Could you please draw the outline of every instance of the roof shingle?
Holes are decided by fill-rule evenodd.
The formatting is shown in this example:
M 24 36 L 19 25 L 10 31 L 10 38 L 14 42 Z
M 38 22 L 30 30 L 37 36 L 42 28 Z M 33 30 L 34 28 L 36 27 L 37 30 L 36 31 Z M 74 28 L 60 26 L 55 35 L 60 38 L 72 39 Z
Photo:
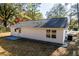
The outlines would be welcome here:
M 50 20 L 41 27 L 48 28 L 65 28 L 67 25 L 67 18 L 51 18 L 53 19 L 48 19 Z

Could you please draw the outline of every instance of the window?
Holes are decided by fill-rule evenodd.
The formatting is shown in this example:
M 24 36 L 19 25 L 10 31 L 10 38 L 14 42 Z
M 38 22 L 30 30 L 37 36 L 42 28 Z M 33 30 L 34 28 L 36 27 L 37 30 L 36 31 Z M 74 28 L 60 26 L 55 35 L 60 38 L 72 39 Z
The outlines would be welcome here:
M 46 31 L 46 37 L 50 38 L 50 29 L 49 29 L 47 30 Z
M 52 30 L 53 33 L 56 33 L 56 30 Z
M 15 28 L 15 32 L 18 32 L 16 30 Z
M 17 28 L 16 27 L 15 32 L 17 32 L 21 33 L 21 28 Z
M 52 35 L 52 38 L 56 38 L 56 35 Z
M 52 38 L 56 38 L 56 30 L 52 30 L 52 36 L 51 34 Z
M 50 33 L 50 30 L 48 30 L 46 31 Z
M 19 29 L 19 33 L 21 33 L 21 29 Z
M 45 36 L 50 38 L 50 34 L 45 34 L 47 35 Z
M 48 29 L 46 31 L 46 37 L 51 38 L 56 38 L 56 30 L 52 30 Z

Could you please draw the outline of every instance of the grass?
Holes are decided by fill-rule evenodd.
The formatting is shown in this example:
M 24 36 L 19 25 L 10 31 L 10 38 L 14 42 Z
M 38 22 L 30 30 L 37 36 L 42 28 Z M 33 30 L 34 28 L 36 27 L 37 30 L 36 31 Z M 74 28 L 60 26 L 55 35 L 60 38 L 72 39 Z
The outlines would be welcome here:
M 7 56 L 8 55 L 15 56 L 47 56 L 52 54 L 59 46 L 55 46 L 51 44 L 48 44 L 34 41 L 29 40 L 25 39 L 27 40 L 20 40 L 12 41 L 3 39 L 5 38 L 0 38 L 0 43 L 1 49 L 2 47 L 6 52 L 5 52 Z M 3 52 L 3 55 L 6 55 L 4 53 Z M 6 53 L 7 51 L 9 52 L 7 53 Z
M 64 48 L 56 45 L 52 43 L 45 43 L 45 42 L 41 42 L 41 41 L 33 41 L 33 40 L 25 39 L 24 38 L 19 40 L 11 41 L 11 40 L 5 40 L 5 37 L 0 38 L 0 46 L 2 49 L 6 51 L 2 53 L 1 51 L 0 55 L 3 55 L 4 56 L 5 55 L 5 56 L 50 56 L 50 55 L 53 56 L 53 55 L 59 55 L 59 56 L 72 56 L 73 55 L 73 50 L 75 50 L 77 54 L 76 55 L 79 55 L 78 50 L 76 47 L 79 46 L 79 41 L 77 41 L 77 43 L 76 43 L 77 45 L 76 46 L 71 44 L 69 44 L 69 46 L 67 48 Z M 74 48 L 74 49 L 73 49 Z
M 76 51 L 76 54 L 75 55 L 79 56 L 79 47 L 78 49 L 79 43 L 79 39 L 75 39 L 78 41 L 76 43 L 75 40 L 71 41 L 68 46 L 67 48 L 64 48 L 60 46 L 56 46 L 59 44 L 56 45 L 52 43 L 48 43 L 44 42 L 31 40 L 22 38 L 19 40 L 11 41 L 13 40 L 6 40 L 5 37 L 0 37 L 0 56 L 47 56 L 51 55 L 51 56 L 55 55 L 64 56 L 72 56 L 73 55 L 73 51 Z
M 5 28 L 5 27 L 0 25 L 0 33 L 6 32 L 10 32 L 10 29 L 9 28 Z
M 47 43 L 44 43 L 33 41 L 27 39 L 23 39 L 14 41 L 9 40 L 5 40 L 5 36 L 9 35 L 11 33 L 6 34 L 8 33 L 4 33 L 4 32 L 8 32 L 11 31 L 7 28 L 6 30 L 5 27 L 1 26 L 0 27 L 0 55 L 7 56 L 30 56 L 28 55 L 33 56 L 46 56 L 47 54 L 47 56 L 52 54 L 59 46 L 52 45 Z

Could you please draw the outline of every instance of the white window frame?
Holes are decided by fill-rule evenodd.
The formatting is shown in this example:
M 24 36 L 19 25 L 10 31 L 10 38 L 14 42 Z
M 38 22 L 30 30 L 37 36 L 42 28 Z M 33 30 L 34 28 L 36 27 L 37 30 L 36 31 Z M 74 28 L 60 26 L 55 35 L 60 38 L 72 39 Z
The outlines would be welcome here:
M 56 30 L 48 29 L 46 31 L 46 37 L 49 38 L 56 38 L 56 34 Z M 54 36 L 55 36 L 55 37 L 51 37 Z M 47 32 L 48 31 L 50 32 Z

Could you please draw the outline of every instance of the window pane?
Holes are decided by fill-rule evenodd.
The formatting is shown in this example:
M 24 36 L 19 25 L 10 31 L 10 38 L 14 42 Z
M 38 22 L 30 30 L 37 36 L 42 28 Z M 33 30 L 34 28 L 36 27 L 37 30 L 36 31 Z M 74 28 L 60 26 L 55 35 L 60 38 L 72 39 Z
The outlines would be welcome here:
M 52 35 L 56 35 L 56 33 L 52 33 Z
M 13 30 L 15 30 L 15 32 L 17 32 L 21 33 L 21 28 L 17 28 Z
M 56 33 L 56 30 L 52 30 L 53 33 Z
M 21 33 L 21 29 L 19 29 L 19 33 Z
M 16 29 L 14 29 L 15 31 L 16 33 Z
M 48 32 L 50 32 L 50 30 L 45 30 Z
M 56 30 L 52 30 L 52 35 L 56 35 Z
M 50 38 L 50 34 L 48 35 L 47 33 L 46 37 Z
M 50 38 L 50 29 L 49 29 L 47 30 L 46 31 L 46 37 Z
M 52 35 L 52 38 L 56 38 L 56 35 Z

